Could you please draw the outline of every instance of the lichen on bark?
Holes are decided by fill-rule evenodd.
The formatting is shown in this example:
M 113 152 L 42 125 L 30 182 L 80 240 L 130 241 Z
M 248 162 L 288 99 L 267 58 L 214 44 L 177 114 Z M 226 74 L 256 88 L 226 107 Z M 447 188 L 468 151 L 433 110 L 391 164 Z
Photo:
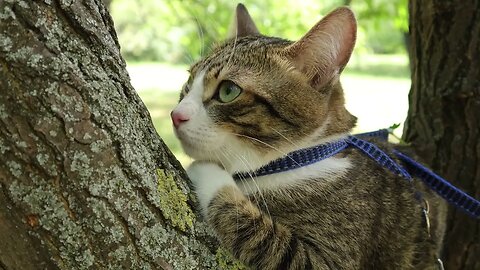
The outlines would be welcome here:
M 216 259 L 218 264 L 221 269 L 236 270 L 245 270 L 249 269 L 242 263 L 233 257 L 233 255 L 222 247 L 219 247 L 216 252 Z
M 187 203 L 188 199 L 186 192 L 179 189 L 171 175 L 160 169 L 157 169 L 158 183 L 158 188 L 160 203 L 159 205 L 165 218 L 170 221 L 171 225 L 176 227 L 184 231 L 191 229 L 195 220 L 195 216 L 191 208 Z
M 154 130 L 148 111 L 130 84 L 111 19 L 101 0 L 58 1 L 10 1 L 0 1 L 0 199 L 4 203 L 0 208 L 0 217 L 7 217 L 0 224 L 0 265 L 7 269 L 96 269 L 218 269 L 215 253 L 217 242 L 204 223 L 197 220 L 186 174 Z M 13 232 L 20 237 L 9 237 Z

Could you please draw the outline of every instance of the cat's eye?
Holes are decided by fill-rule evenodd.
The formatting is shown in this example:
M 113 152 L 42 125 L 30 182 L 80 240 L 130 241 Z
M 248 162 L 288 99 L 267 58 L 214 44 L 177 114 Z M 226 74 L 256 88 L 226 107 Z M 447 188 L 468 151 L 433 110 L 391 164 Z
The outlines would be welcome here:
M 218 100 L 221 102 L 226 103 L 231 102 L 237 98 L 242 93 L 242 89 L 237 85 L 234 82 L 227 80 L 221 82 L 218 88 Z

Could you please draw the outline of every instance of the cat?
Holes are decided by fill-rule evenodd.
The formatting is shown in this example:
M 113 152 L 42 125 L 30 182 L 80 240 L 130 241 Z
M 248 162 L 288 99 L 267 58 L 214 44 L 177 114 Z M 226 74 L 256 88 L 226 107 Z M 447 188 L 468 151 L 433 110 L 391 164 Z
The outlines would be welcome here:
M 236 181 L 231 175 L 240 172 L 251 172 L 292 151 L 342 139 L 349 135 L 357 119 L 345 109 L 343 92 L 339 77 L 350 57 L 356 40 L 356 19 L 350 8 L 342 7 L 329 13 L 296 42 L 260 34 L 246 8 L 239 3 L 236 10 L 232 37 L 213 49 L 211 53 L 191 66 L 189 79 L 181 91 L 179 103 L 171 113 L 175 134 L 179 139 L 185 152 L 195 160 L 187 170 L 195 189 L 203 215 L 217 235 L 222 245 L 244 264 L 254 269 L 436 269 L 444 230 L 445 205 L 417 180 L 413 190 L 411 183 L 383 168 L 357 150 L 349 148 L 329 158 L 298 169 L 259 177 L 252 176 Z M 419 190 L 429 203 L 430 231 L 422 214 L 422 205 L 415 195 Z M 379 147 L 390 154 L 392 146 L 387 143 L 378 142 Z

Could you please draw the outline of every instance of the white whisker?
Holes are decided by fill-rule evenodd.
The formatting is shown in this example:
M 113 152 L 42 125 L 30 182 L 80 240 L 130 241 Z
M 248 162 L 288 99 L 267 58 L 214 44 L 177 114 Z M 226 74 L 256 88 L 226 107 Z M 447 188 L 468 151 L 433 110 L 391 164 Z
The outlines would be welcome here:
M 255 179 L 254 175 L 252 175 L 251 171 L 253 171 L 253 168 L 246 158 L 236 153 L 231 153 L 234 154 L 238 159 L 238 160 L 244 164 L 246 168 L 249 168 L 248 172 L 247 172 L 252 181 L 252 182 L 255 186 L 259 194 L 263 204 L 269 217 L 271 218 L 271 215 L 269 210 L 268 205 L 262 192 Z M 254 190 L 251 190 L 252 194 L 254 197 L 256 201 L 260 201 L 256 198 L 255 197 L 255 192 L 252 191 Z M 247 181 L 247 184 L 250 188 L 250 186 Z
M 301 166 L 301 165 L 292 158 L 286 153 L 271 145 L 263 141 L 256 138 L 245 135 L 235 133 L 227 132 L 230 134 L 235 135 L 233 136 L 243 137 L 251 140 L 262 144 L 276 151 L 284 156 L 285 156 L 292 160 L 296 165 Z
M 250 191 L 249 195 L 250 194 L 251 194 L 256 202 L 259 202 L 258 198 L 256 196 L 255 192 L 251 186 L 250 185 L 248 181 L 244 177 L 240 176 L 240 181 L 242 182 L 243 186 L 249 189 Z M 241 162 L 247 167 L 249 166 L 241 159 L 239 155 L 236 155 L 236 154 L 232 152 L 232 154 L 234 154 L 240 162 Z M 249 177 L 253 180 L 253 176 L 249 173 Z M 254 228 L 256 228 L 256 224 L 254 220 Z M 264 200 L 263 197 L 262 195 L 262 200 Z M 259 191 L 260 193 L 260 190 Z M 266 203 L 265 204 L 266 206 Z
M 197 16 L 194 16 L 195 21 L 197 25 L 198 33 L 197 33 L 200 39 L 201 44 L 200 49 L 200 57 L 203 57 L 204 53 L 204 45 L 205 45 L 204 41 L 204 37 L 203 28 Z
M 291 140 L 289 139 L 285 136 L 279 131 L 272 127 L 270 127 L 272 130 L 278 134 L 288 142 L 290 143 L 297 148 L 301 148 L 300 146 L 296 144 Z
M 237 226 L 236 230 L 238 231 L 239 229 L 239 221 L 238 223 L 239 217 L 238 208 L 234 208 L 236 209 L 236 226 Z M 226 148 L 225 152 L 220 152 L 224 158 L 225 158 L 227 162 L 231 162 L 229 160 L 229 157 L 227 155 L 228 153 Z M 223 163 L 221 158 L 219 157 L 217 153 L 215 153 L 215 154 L 217 158 L 220 162 L 224 168 L 226 168 L 225 167 L 224 163 Z
M 227 66 L 228 67 L 230 63 L 231 59 L 232 59 L 236 49 L 236 47 L 238 36 L 237 29 L 235 28 L 236 33 L 235 34 L 234 42 L 232 50 L 230 55 L 229 56 L 229 57 L 225 66 Z

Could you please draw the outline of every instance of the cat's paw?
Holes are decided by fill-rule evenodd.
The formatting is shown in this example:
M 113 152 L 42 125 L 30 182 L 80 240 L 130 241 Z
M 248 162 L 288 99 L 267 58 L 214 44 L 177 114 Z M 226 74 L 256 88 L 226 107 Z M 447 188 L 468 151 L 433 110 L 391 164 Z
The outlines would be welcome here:
M 231 185 L 236 186 L 235 182 L 230 174 L 215 163 L 200 161 L 195 161 L 188 167 L 186 171 L 194 186 L 196 194 L 203 212 L 206 216 L 208 206 L 210 202 L 214 197 L 220 189 L 226 186 Z

